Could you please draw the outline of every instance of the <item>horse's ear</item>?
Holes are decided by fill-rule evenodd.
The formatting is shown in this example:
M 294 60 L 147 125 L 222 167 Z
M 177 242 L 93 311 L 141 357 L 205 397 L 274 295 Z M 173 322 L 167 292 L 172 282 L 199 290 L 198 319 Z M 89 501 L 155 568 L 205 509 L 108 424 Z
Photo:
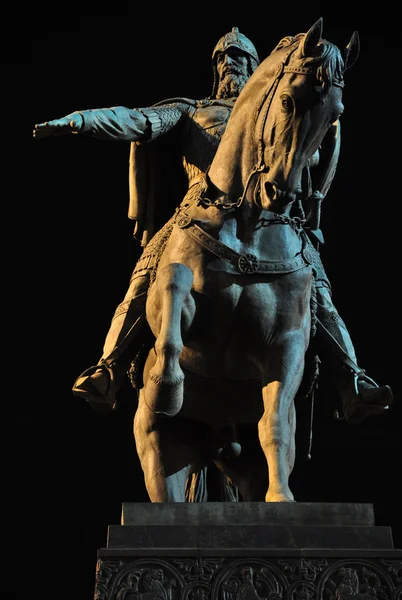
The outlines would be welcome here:
M 348 69 L 353 66 L 357 59 L 360 51 L 360 43 L 359 36 L 356 30 L 352 35 L 350 40 L 343 52 L 344 63 L 345 65 L 344 70 Z
M 322 36 L 323 24 L 323 19 L 321 16 L 308 31 L 305 35 L 302 43 L 300 47 L 300 53 L 301 57 L 312 56 L 315 48 L 320 40 Z

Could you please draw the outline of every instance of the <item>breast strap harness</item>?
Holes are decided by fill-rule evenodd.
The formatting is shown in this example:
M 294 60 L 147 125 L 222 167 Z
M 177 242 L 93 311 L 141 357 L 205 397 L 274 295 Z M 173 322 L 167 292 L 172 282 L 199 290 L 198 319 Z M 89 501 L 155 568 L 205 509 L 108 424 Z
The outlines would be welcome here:
M 292 218 L 282 215 L 275 215 L 271 222 L 273 224 L 277 224 L 290 225 L 298 230 L 302 240 L 302 248 L 300 253 L 294 257 L 289 259 L 277 261 L 269 260 L 260 260 L 253 254 L 249 253 L 241 254 L 221 242 L 201 228 L 191 217 L 191 216 L 179 208 L 177 212 L 176 225 L 181 229 L 185 230 L 188 235 L 203 247 L 219 258 L 225 260 L 237 269 L 240 274 L 284 274 L 291 273 L 313 263 L 313 257 L 308 247 L 306 234 L 302 228 L 300 219 L 296 218 Z

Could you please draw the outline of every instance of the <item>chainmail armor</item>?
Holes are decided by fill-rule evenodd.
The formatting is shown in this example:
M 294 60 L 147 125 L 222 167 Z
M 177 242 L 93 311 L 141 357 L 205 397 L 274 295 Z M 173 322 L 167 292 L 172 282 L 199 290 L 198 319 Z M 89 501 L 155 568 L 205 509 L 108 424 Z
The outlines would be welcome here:
M 157 267 L 173 228 L 175 220 L 175 214 L 152 238 L 145 248 L 141 256 L 137 262 L 132 276 L 132 280 L 140 273 L 144 271 L 150 271 L 150 285 L 155 281 Z
M 160 120 L 160 133 L 162 134 L 166 133 L 172 129 L 172 127 L 176 125 L 182 116 L 184 112 L 188 112 L 189 106 L 186 104 L 176 102 L 178 103 L 170 103 L 165 105 L 155 106 L 151 108 L 158 116 Z

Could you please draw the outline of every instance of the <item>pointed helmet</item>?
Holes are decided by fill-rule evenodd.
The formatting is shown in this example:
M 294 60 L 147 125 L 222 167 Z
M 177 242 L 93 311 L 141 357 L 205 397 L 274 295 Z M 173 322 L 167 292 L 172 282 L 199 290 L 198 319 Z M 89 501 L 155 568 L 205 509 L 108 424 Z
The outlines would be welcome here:
M 249 68 L 249 76 L 253 73 L 259 64 L 259 59 L 257 51 L 254 45 L 244 34 L 240 33 L 238 27 L 233 27 L 231 31 L 220 38 L 213 51 L 212 58 L 212 66 L 214 78 L 211 98 L 215 98 L 219 81 L 216 64 L 217 64 L 217 56 L 231 47 L 236 47 L 247 55 Z

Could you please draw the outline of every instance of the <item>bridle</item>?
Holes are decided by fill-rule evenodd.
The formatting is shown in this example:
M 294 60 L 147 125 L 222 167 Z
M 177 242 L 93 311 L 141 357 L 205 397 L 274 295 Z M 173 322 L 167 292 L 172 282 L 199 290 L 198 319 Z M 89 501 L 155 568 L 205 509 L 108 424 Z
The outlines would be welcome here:
M 265 162 L 264 156 L 265 146 L 263 133 L 270 108 L 280 80 L 284 73 L 294 73 L 304 75 L 316 75 L 316 70 L 309 67 L 303 67 L 289 66 L 290 57 L 298 50 L 299 46 L 296 46 L 288 51 L 284 56 L 279 64 L 272 82 L 266 91 L 256 111 L 254 122 L 256 123 L 262 112 L 262 115 L 257 134 L 258 143 L 257 148 L 257 162 L 252 168 L 248 176 L 241 196 L 235 201 L 224 201 L 221 197 L 215 200 L 211 200 L 206 196 L 211 185 L 208 175 L 209 167 L 204 176 L 204 182 L 201 184 L 200 203 L 206 207 L 211 206 L 215 206 L 222 209 L 234 209 L 240 207 L 244 200 L 250 184 L 254 176 L 269 172 L 270 167 Z M 343 88 L 344 84 L 343 80 L 333 78 L 331 85 Z M 316 87 L 318 93 L 323 89 Z

